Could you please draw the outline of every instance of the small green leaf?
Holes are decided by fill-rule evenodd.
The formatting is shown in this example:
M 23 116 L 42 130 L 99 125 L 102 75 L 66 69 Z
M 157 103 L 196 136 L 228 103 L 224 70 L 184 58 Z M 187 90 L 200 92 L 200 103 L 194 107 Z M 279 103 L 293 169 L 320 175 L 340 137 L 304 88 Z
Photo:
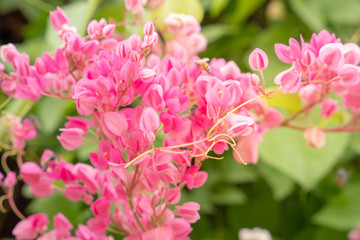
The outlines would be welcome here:
M 315 215 L 313 219 L 315 223 L 324 226 L 339 230 L 345 230 L 347 231 L 353 229 L 360 221 L 360 210 L 359 206 L 360 200 L 360 184 L 358 183 L 355 185 L 347 186 L 342 192 L 330 199 L 326 205 Z
M 318 150 L 307 146 L 303 136 L 303 132 L 282 127 L 275 130 L 270 130 L 265 134 L 263 143 L 260 146 L 260 153 L 261 159 L 274 168 L 287 175 L 307 190 L 313 189 L 318 183 L 332 168 L 340 159 L 347 146 L 350 134 L 346 133 L 326 133 L 326 145 Z

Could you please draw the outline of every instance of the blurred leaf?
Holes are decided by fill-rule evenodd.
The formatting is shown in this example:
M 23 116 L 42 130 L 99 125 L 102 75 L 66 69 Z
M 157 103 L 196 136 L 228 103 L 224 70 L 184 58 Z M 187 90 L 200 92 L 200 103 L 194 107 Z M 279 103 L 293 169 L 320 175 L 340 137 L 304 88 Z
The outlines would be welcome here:
M 257 178 L 257 175 L 253 167 L 255 166 L 245 166 L 235 161 L 235 159 L 234 159 L 231 151 L 227 151 L 224 156 L 224 159 L 220 161 L 215 161 L 215 166 L 213 166 L 213 169 L 219 173 L 219 179 L 228 183 L 233 184 L 239 184 L 244 183 L 255 182 Z
M 77 32 L 82 36 L 86 32 L 86 28 L 88 23 L 88 19 L 86 19 L 88 12 L 89 7 L 87 1 L 78 1 L 62 6 L 62 9 L 66 14 L 70 20 L 72 26 L 74 26 L 77 28 Z M 62 43 L 62 42 L 59 38 L 56 32 L 52 27 L 50 21 L 50 17 L 47 22 L 47 25 L 45 35 L 45 39 L 50 46 L 54 48 L 58 48 Z
M 281 90 L 276 94 L 275 98 L 269 99 L 267 101 L 268 105 L 275 107 L 278 107 L 286 110 L 290 113 L 295 113 L 301 109 L 303 105 L 298 94 L 292 94 L 286 93 L 288 94 L 283 94 Z M 271 87 L 266 89 L 266 91 L 273 91 L 277 89 L 279 87 Z
M 222 205 L 236 205 L 245 203 L 247 199 L 246 195 L 238 188 L 234 186 L 224 185 L 219 185 L 218 188 L 219 188 L 216 192 L 211 195 L 211 199 L 215 204 Z
M 197 18 L 198 21 L 201 22 L 203 18 L 204 12 L 203 8 L 199 1 L 200 0 L 183 0 L 179 1 L 169 0 L 165 0 L 161 7 L 160 7 L 153 11 L 151 11 L 151 19 L 154 19 L 154 21 L 157 21 L 157 24 L 162 25 L 164 24 L 164 19 L 171 13 L 180 13 L 192 15 Z
M 27 211 L 32 214 L 37 213 L 46 213 L 50 221 L 52 222 L 53 217 L 60 212 L 64 214 L 68 218 L 70 222 L 76 226 L 78 224 L 84 222 L 87 217 L 91 214 L 90 211 L 83 210 L 82 206 L 85 205 L 81 202 L 74 202 L 70 201 L 58 192 L 56 192 L 48 198 L 36 198 L 27 206 Z
M 48 134 L 52 134 L 56 131 L 59 124 L 65 120 L 65 117 L 69 111 L 70 110 L 74 107 L 74 104 L 71 100 L 67 101 L 62 99 L 56 98 L 47 97 L 45 98 L 44 98 L 40 101 L 38 106 L 37 113 L 38 118 L 41 125 L 41 129 L 44 133 Z
M 103 6 L 100 7 L 102 8 L 97 9 L 96 13 L 95 18 L 99 20 L 102 18 L 109 19 L 107 18 L 111 18 L 119 22 L 123 20 L 123 14 L 125 10 L 125 8 L 124 1 L 114 1 L 110 3 Z
M 210 24 L 212 25 L 207 25 L 202 28 L 202 33 L 204 34 L 208 41 L 208 44 L 210 44 L 218 40 L 223 36 L 237 33 L 238 27 L 232 25 L 224 24 Z
M 289 0 L 291 6 L 293 11 L 307 24 L 307 26 L 315 32 L 318 32 L 322 30 L 322 29 L 326 29 L 326 25 L 327 27 L 325 16 L 323 11 L 324 7 L 323 3 L 319 1 L 307 0 Z
M 359 205 L 360 201 L 360 183 L 346 187 L 343 191 L 329 200 L 327 204 L 315 215 L 313 219 L 316 223 L 321 225 L 339 230 L 345 230 L 347 231 L 353 229 L 360 221 L 360 209 Z
M 347 232 L 335 231 L 337 230 L 321 227 L 320 227 L 314 231 L 314 240 L 348 240 L 347 236 Z
M 225 9 L 229 2 L 229 0 L 212 0 L 212 2 L 210 10 L 210 16 L 214 18 L 216 17 Z
M 262 174 L 264 178 L 271 188 L 272 189 L 274 198 L 279 201 L 283 200 L 285 198 L 290 195 L 294 188 L 295 184 L 293 180 L 289 177 L 278 170 L 274 168 L 267 165 L 267 164 L 260 160 L 260 162 L 256 165 Z
M 354 24 L 358 25 L 360 20 L 360 1 L 356 0 L 345 0 L 341 1 L 335 0 L 322 0 L 321 2 L 324 7 L 325 5 L 326 11 L 327 9 L 326 15 L 328 19 L 329 22 L 333 24 Z
M 232 13 L 228 18 L 229 22 L 236 23 L 240 23 L 242 22 L 252 15 L 266 0 L 250 0 L 252 1 L 246 0 L 240 0 L 236 1 L 236 7 Z
M 351 141 L 350 144 L 351 149 L 358 154 L 360 154 L 360 132 L 354 132 L 352 135 Z
M 86 22 L 88 22 L 92 19 L 93 15 L 97 9 L 101 1 L 102 0 L 88 0 L 88 6 L 86 18 Z
M 275 130 L 268 131 L 264 138 L 262 145 L 260 145 L 260 154 L 262 158 L 266 163 L 292 178 L 294 180 L 307 190 L 313 189 L 318 183 L 331 169 L 336 163 L 344 152 L 350 135 L 346 133 L 329 133 L 326 135 L 327 139 L 326 145 L 320 149 L 315 149 L 308 146 L 307 145 L 303 137 L 303 132 L 285 128 L 279 128 Z

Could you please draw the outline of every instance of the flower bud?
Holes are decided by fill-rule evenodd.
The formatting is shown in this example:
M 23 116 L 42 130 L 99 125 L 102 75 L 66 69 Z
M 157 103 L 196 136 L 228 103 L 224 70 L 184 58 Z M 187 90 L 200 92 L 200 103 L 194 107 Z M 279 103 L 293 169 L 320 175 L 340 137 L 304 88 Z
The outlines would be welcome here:
M 268 64 L 268 58 L 265 52 L 262 50 L 258 48 L 257 48 L 250 54 L 249 59 L 249 64 L 252 70 L 257 71 L 262 71 L 262 70 L 267 68 Z
M 322 130 L 315 126 L 316 127 L 313 127 L 306 129 L 304 133 L 304 137 L 307 142 L 308 145 L 317 149 L 323 147 L 326 143 L 326 138 L 325 134 Z

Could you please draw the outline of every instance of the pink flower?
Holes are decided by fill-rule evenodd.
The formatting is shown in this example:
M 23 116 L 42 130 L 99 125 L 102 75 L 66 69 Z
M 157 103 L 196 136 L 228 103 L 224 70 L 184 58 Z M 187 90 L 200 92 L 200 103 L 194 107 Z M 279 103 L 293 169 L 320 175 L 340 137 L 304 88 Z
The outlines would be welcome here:
M 326 118 L 327 118 L 340 109 L 338 105 L 337 106 L 337 101 L 330 98 L 327 98 L 322 102 L 321 107 L 321 115 Z
M 249 64 L 251 69 L 255 71 L 262 71 L 262 70 L 267 68 L 268 64 L 268 58 L 265 52 L 262 50 L 258 48 L 254 49 L 256 50 L 253 50 L 249 57 Z
M 57 238 L 66 238 L 71 236 L 70 230 L 74 228 L 73 227 L 69 220 L 61 213 L 59 213 L 54 216 L 54 225 L 55 231 Z
M 0 51 L 0 56 L 3 61 L 8 63 L 12 63 L 13 62 L 15 57 L 21 54 L 17 51 L 17 50 L 14 44 L 9 43 L 9 44 L 1 46 Z
M 201 218 L 198 212 L 200 210 L 200 206 L 198 203 L 194 202 L 187 202 L 180 206 L 175 206 L 176 210 L 175 215 L 179 216 L 191 223 L 194 223 Z
M 184 179 L 186 181 L 188 189 L 192 190 L 191 189 L 200 187 L 205 184 L 208 174 L 204 171 L 199 171 L 200 167 L 198 166 L 191 166 L 186 172 Z
M 10 188 L 14 187 L 14 186 L 17 182 L 16 173 L 12 171 L 10 171 L 6 176 L 3 182 L 4 186 L 8 188 Z
M 38 235 L 39 234 L 43 233 L 47 230 L 47 226 L 49 223 L 48 219 L 46 214 L 35 214 L 30 216 L 26 219 L 19 222 L 15 227 L 12 232 L 12 233 L 16 238 L 17 239 L 21 240 L 22 239 L 35 239 Z
M 70 24 L 70 21 L 66 15 L 60 7 L 57 7 L 57 10 L 50 12 L 50 20 L 53 27 L 56 31 L 58 31 L 63 27 L 61 26 L 65 24 L 68 25 Z
M 45 173 L 44 172 L 36 163 L 32 162 L 26 162 L 21 166 L 20 171 L 24 182 L 32 184 L 38 182 L 40 178 L 41 174 Z
M 106 112 L 102 114 L 101 121 L 102 125 L 102 129 L 105 135 L 113 140 L 116 136 L 120 136 L 126 133 L 128 129 L 128 124 L 124 115 L 120 112 Z
M 79 147 L 84 143 L 83 140 L 84 137 L 85 139 L 86 134 L 82 129 L 78 128 L 61 128 L 60 131 L 62 131 L 61 135 L 57 137 L 61 144 L 65 149 L 70 151 L 74 150 Z
M 280 84 L 281 82 L 282 88 L 282 92 L 285 93 L 294 93 L 300 90 L 301 86 L 301 80 L 299 74 L 296 72 L 291 70 L 287 70 L 280 73 L 276 76 L 274 81 L 276 84 Z
M 142 234 L 141 239 L 144 240 L 174 240 L 174 233 L 173 229 L 169 226 L 165 226 L 158 227 L 147 231 Z

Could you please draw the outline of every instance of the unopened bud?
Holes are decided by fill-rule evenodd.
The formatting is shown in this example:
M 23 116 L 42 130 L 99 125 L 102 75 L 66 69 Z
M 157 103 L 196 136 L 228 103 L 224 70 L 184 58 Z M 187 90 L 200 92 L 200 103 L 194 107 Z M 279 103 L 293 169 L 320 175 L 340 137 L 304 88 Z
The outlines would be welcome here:
M 308 145 L 317 149 L 323 147 L 326 143 L 326 136 L 324 132 L 325 131 L 323 131 L 317 127 L 313 127 L 306 129 L 304 133 L 304 137 L 307 142 Z

